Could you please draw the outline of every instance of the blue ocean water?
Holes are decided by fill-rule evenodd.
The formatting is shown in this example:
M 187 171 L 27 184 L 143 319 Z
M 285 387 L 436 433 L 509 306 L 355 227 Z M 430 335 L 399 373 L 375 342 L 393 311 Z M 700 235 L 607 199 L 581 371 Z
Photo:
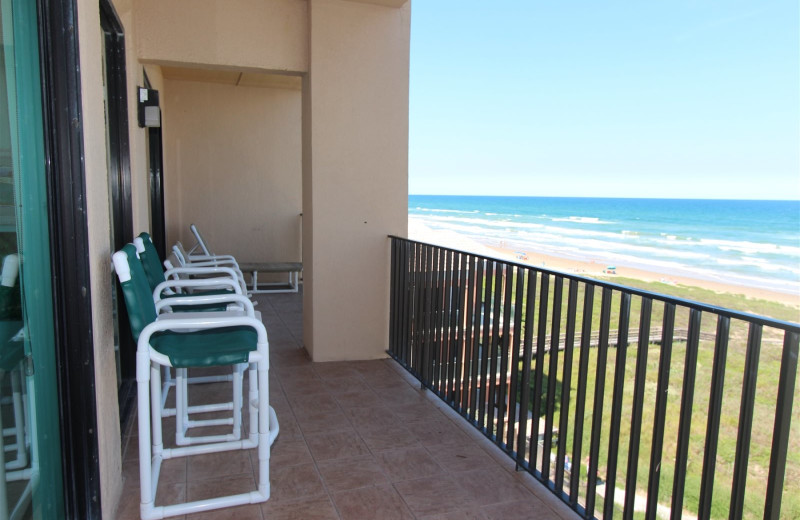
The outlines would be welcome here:
M 430 228 L 457 232 L 484 243 L 499 244 L 502 240 L 507 248 L 574 259 L 645 269 L 653 272 L 677 275 L 800 294 L 800 201 L 697 200 L 468 196 L 410 195 L 409 200 L 409 219 L 421 219 Z

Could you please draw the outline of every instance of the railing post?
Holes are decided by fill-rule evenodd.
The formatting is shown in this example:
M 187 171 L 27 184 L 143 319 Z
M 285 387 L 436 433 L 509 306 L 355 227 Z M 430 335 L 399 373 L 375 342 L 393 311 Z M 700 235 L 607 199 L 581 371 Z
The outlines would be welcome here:
M 601 429 L 603 417 L 603 405 L 605 388 L 606 368 L 609 340 L 612 290 L 608 288 L 603 288 L 601 304 L 600 333 L 598 349 L 592 421 L 588 470 L 586 506 L 587 516 L 594 516 L 596 496 L 596 491 L 598 472 Z
M 724 383 L 728 344 L 730 329 L 730 318 L 720 316 L 718 317 L 711 385 L 710 393 L 702 475 L 698 513 L 698 518 L 710 518 L 711 511 L 720 423 L 720 418 L 724 393 Z
M 730 520 L 741 520 L 743 512 L 747 473 L 755 398 L 762 331 L 761 325 L 751 323 L 749 330 L 739 420 L 730 507 Z
M 628 343 L 628 330 L 630 325 L 631 297 L 630 293 L 622 293 L 620 300 L 619 323 L 618 329 L 617 352 L 614 370 L 614 382 L 610 423 L 609 441 L 606 484 L 605 489 L 604 518 L 612 518 L 614 509 L 617 471 L 617 463 L 620 440 L 620 429 L 625 381 L 625 372 Z M 635 493 L 635 489 L 626 492 Z
M 555 479 L 555 485 L 556 491 L 563 491 L 564 474 L 566 462 L 567 433 L 569 421 L 570 391 L 571 391 L 576 321 L 578 290 L 579 283 L 575 280 L 570 280 L 568 290 L 567 316 L 562 375 L 562 391 L 560 407 L 559 435 L 556 460 L 557 460 Z M 570 480 L 573 472 L 570 468 Z
M 539 415 L 541 407 L 542 379 L 544 367 L 544 361 L 546 342 L 547 321 L 549 292 L 549 276 L 543 273 L 541 277 L 540 286 L 537 339 L 536 346 L 536 358 L 532 402 L 531 427 L 531 436 L 529 456 L 529 464 L 532 469 L 536 469 L 538 457 L 538 447 Z
M 633 520 L 637 485 L 637 477 L 639 462 L 640 443 L 644 402 L 649 341 L 652 313 L 652 299 L 643 296 L 641 304 L 639 334 L 635 374 L 633 404 L 631 419 L 631 431 L 628 458 L 625 501 L 623 515 L 624 520 Z
M 691 421 L 697 363 L 702 312 L 693 308 L 690 312 L 684 368 L 678 440 L 676 454 L 671 505 L 671 518 L 680 519 L 683 514 L 683 499 L 686 477 L 686 473 L 691 427 Z
M 530 377 L 532 361 L 532 340 L 535 317 L 535 308 L 537 276 L 535 271 L 527 270 L 527 277 L 526 301 L 525 310 L 525 329 L 522 361 L 523 369 L 520 391 L 520 420 L 517 444 L 516 468 L 525 463 L 528 410 L 530 391 Z M 530 437 L 530 444 L 534 443 L 533 430 Z
M 785 332 L 784 338 L 773 434 L 772 449 L 770 459 L 770 467 L 767 486 L 766 503 L 764 518 L 768 520 L 778 520 L 780 515 L 782 495 L 784 488 L 784 479 L 788 449 L 791 423 L 793 401 L 798 367 L 798 344 L 800 340 L 800 335 L 796 333 Z
M 594 285 L 586 283 L 584 294 L 584 305 L 582 318 L 581 341 L 579 363 L 578 382 L 573 440 L 572 468 L 578 467 L 578 472 L 571 471 L 570 488 L 570 503 L 575 509 L 578 504 L 581 459 L 582 455 L 582 441 L 584 421 L 588 367 L 589 363 L 593 308 L 594 304 Z
M 666 417 L 666 409 L 668 396 L 669 380 L 675 316 L 675 305 L 671 303 L 665 303 L 663 313 L 663 323 L 656 394 L 655 411 L 649 471 L 646 513 L 646 520 L 655 520 L 657 513 L 659 487 L 663 446 L 664 428 Z

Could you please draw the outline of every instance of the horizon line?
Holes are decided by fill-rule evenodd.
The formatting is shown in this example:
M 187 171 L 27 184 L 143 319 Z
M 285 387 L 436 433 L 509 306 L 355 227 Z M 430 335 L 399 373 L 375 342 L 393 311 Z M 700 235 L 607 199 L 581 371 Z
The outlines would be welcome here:
M 772 199 L 756 198 L 725 198 L 719 197 L 715 198 L 701 197 L 666 197 L 644 196 L 591 196 L 583 195 L 579 196 L 573 195 L 502 195 L 496 194 L 492 195 L 482 194 L 457 194 L 435 193 L 408 193 L 408 196 L 436 196 L 459 197 L 496 197 L 519 198 L 560 198 L 583 199 L 613 199 L 666 200 L 689 200 L 708 201 L 712 200 L 719 201 L 749 201 L 772 202 L 800 202 L 800 198 L 790 199 L 782 199 L 776 198 Z

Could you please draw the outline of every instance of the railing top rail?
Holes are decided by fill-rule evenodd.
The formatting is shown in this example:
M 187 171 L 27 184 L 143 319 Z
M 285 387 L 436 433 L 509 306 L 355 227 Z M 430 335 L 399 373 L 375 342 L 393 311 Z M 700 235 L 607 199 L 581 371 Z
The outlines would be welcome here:
M 658 301 L 711 313 L 737 320 L 741 320 L 794 333 L 800 335 L 800 324 L 775 319 L 754 314 L 716 306 L 708 304 L 635 288 L 611 282 L 599 280 L 575 274 L 552 270 L 468 251 L 456 249 L 432 243 L 419 241 L 395 235 L 389 235 L 390 238 L 412 243 L 439 248 L 485 260 L 500 262 L 512 266 L 566 279 L 620 291 Z

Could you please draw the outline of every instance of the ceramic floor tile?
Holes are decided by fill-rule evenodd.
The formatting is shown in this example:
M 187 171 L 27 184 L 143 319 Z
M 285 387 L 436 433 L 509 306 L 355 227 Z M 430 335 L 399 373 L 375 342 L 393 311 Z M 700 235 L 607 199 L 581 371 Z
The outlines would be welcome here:
M 418 516 L 422 516 L 449 513 L 458 510 L 468 508 L 472 505 L 471 497 L 453 480 L 445 475 L 434 477 L 428 477 L 400 482 L 396 482 L 394 485 L 400 495 L 413 513 Z
M 324 379 L 333 379 L 347 377 L 355 377 L 360 378 L 360 373 L 348 362 L 335 362 L 329 362 L 313 363 L 313 367 L 318 376 Z
M 194 501 L 251 492 L 257 490 L 256 484 L 252 475 L 247 476 L 233 476 L 190 482 L 187 484 L 188 496 L 188 500 Z
M 312 379 L 308 379 L 286 380 L 282 380 L 281 383 L 285 393 L 290 399 L 295 396 L 307 396 L 315 394 L 327 394 L 329 390 L 327 383 L 321 379 L 317 378 Z
M 353 429 L 348 430 L 328 431 L 317 433 L 310 433 L 305 435 L 306 441 L 313 457 L 318 462 L 328 460 L 354 457 L 364 455 L 369 455 L 369 450 Z
M 354 458 L 340 459 L 318 463 L 318 469 L 328 489 L 335 492 L 388 483 L 388 479 L 380 467 L 371 456 L 364 456 Z
M 410 422 L 405 425 L 417 438 L 421 443 L 427 447 L 432 447 L 440 445 L 463 445 L 469 442 L 468 437 L 456 426 L 450 421 L 443 416 L 441 420 L 430 420 Z
M 363 380 L 360 376 L 351 376 L 336 378 L 330 378 L 324 380 L 327 386 L 327 392 L 335 396 L 339 396 L 349 394 L 353 394 L 357 395 L 363 393 L 371 393 L 371 388 Z
M 384 400 L 381 398 L 371 390 L 368 388 L 362 392 L 337 394 L 334 396 L 336 400 L 342 408 L 372 406 L 380 406 L 384 404 Z
M 462 486 L 478 505 L 482 506 L 507 502 L 525 500 L 534 498 L 532 494 L 518 481 L 510 473 L 495 467 L 488 467 L 469 471 L 452 474 L 454 479 Z
M 425 448 L 419 446 L 417 447 L 386 451 L 379 453 L 375 455 L 376 462 L 380 465 L 386 475 L 394 482 L 444 474 L 442 468 L 438 465 L 430 454 Z
M 481 511 L 472 509 L 464 509 L 448 513 L 421 517 L 417 520 L 487 520 L 485 516 Z
M 186 520 L 263 520 L 263 515 L 259 505 L 253 504 L 236 507 L 220 509 L 203 513 L 192 514 L 186 516 Z
M 404 422 L 423 421 L 438 421 L 444 418 L 443 414 L 434 406 L 427 402 L 416 402 L 412 404 L 403 404 L 396 406 L 388 406 L 394 415 Z
M 495 461 L 482 449 L 478 447 L 472 442 L 464 442 L 466 443 L 455 445 L 438 445 L 429 449 L 433 457 L 439 464 L 443 468 L 451 472 L 455 472 L 472 470 L 481 467 L 492 467 L 496 465 Z
M 361 437 L 364 442 L 373 453 L 377 453 L 381 451 L 415 446 L 419 444 L 419 440 L 405 428 L 401 426 L 388 426 L 383 429 L 374 429 L 364 430 L 360 432 Z
M 270 501 L 296 500 L 302 498 L 324 496 L 326 492 L 319 475 L 314 464 L 302 464 L 288 467 L 271 469 L 270 473 L 271 491 L 271 496 Z
M 354 407 L 343 408 L 345 414 L 348 418 L 355 429 L 360 432 L 370 430 L 381 430 L 387 428 L 394 428 L 402 426 L 402 421 L 395 416 L 388 407 L 380 406 L 374 406 L 364 407 L 358 406 Z
M 278 501 L 270 500 L 261 506 L 262 511 L 265 519 L 272 520 L 338 520 L 340 517 L 329 497 L 326 495 L 320 497 L 291 501 Z
M 559 519 L 558 515 L 535 497 L 530 498 L 522 501 L 511 502 L 492 506 L 486 506 L 479 509 L 487 520 L 548 520 Z
M 249 455 L 245 450 L 236 450 L 232 451 L 213 453 L 188 457 L 188 463 L 187 480 L 190 482 L 207 479 L 215 479 L 225 476 L 252 475 L 253 469 Z
M 310 414 L 305 414 L 296 412 L 297 422 L 301 431 L 306 435 L 334 430 L 352 429 L 353 427 L 337 403 L 335 409 L 328 411 Z
M 270 455 L 270 468 L 277 468 L 295 465 L 312 463 L 313 460 L 307 446 L 306 442 L 302 439 L 285 438 L 280 435 L 273 444 Z
M 392 486 L 384 485 L 334 493 L 333 500 L 343 520 L 410 520 L 414 517 L 399 494 Z

